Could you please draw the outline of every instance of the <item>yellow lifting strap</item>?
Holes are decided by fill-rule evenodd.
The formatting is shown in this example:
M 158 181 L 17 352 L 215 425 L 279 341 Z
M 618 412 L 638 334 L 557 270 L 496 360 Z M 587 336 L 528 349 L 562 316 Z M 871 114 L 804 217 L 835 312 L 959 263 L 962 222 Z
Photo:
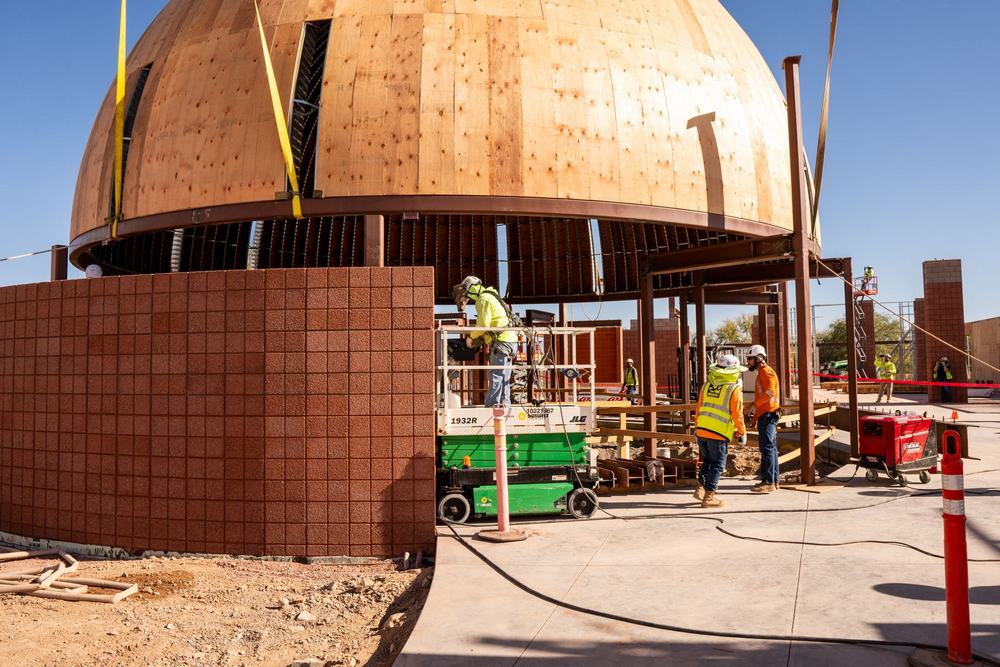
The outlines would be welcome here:
M 111 224 L 111 239 L 118 239 L 118 227 L 122 213 L 123 157 L 125 113 L 126 61 L 126 0 L 121 0 L 119 41 L 116 83 L 114 179 L 114 201 L 115 209 Z
M 295 218 L 300 219 L 304 217 L 302 212 L 300 191 L 293 158 L 288 128 L 283 110 L 264 29 L 261 19 L 258 2 L 254 0 L 257 22 L 260 34 L 264 63 L 269 86 L 279 141 L 292 193 L 293 214 Z

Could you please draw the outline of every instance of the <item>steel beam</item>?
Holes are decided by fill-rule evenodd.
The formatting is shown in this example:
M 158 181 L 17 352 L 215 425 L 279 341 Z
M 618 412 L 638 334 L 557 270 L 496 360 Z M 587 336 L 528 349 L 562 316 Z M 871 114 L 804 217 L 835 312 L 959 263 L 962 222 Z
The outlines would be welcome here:
M 851 427 L 849 431 L 850 437 L 851 457 L 859 457 L 859 425 L 857 344 L 856 317 L 854 306 L 854 297 L 852 264 L 850 259 L 846 259 L 844 263 L 844 282 L 845 316 L 847 355 L 848 392 Z
M 749 268 L 723 268 L 705 271 L 705 285 L 710 286 L 745 285 L 766 285 L 795 279 L 795 264 L 793 258 L 783 258 L 781 262 Z M 822 259 L 823 263 L 829 265 L 832 271 L 817 263 L 810 263 L 808 269 L 810 278 L 831 278 L 839 276 L 838 271 L 844 260 L 838 259 Z
M 68 247 L 64 245 L 51 245 L 50 266 L 51 281 L 59 281 L 67 279 L 68 254 Z
M 642 275 L 640 286 L 641 295 L 640 304 L 640 314 L 641 328 L 640 332 L 643 361 L 642 374 L 643 378 L 642 387 L 645 405 L 650 406 L 656 405 L 656 350 L 655 327 L 653 281 L 653 277 L 649 275 Z M 649 431 L 655 430 L 656 424 L 656 416 L 654 412 L 645 416 L 645 428 Z M 655 457 L 657 441 L 653 439 L 648 439 L 645 454 L 650 457 Z
M 385 234 L 384 217 L 381 215 L 364 215 L 364 254 L 365 266 L 372 267 L 385 267 Z
M 680 296 L 680 315 L 680 369 L 681 375 L 679 381 L 681 396 L 681 401 L 685 403 L 689 401 L 691 397 L 691 388 L 690 383 L 691 373 L 690 350 L 690 332 L 689 325 L 688 300 L 686 296 Z
M 810 289 L 810 254 L 811 242 L 808 222 L 811 218 L 807 193 L 802 134 L 799 79 L 800 55 L 784 59 L 783 68 L 785 73 L 791 173 L 794 253 L 797 320 L 798 389 L 800 422 L 799 434 L 801 451 L 801 479 L 804 484 L 815 484 L 815 469 L 814 415 L 812 373 L 812 341 Z
M 743 266 L 749 263 L 758 263 L 786 259 L 792 251 L 792 239 L 791 234 L 767 238 L 739 241 L 653 255 L 647 257 L 647 267 L 650 274 L 654 275 L 703 270 L 722 267 Z
M 777 322 L 777 337 L 779 350 L 780 366 L 779 379 L 782 404 L 786 404 L 790 395 L 791 381 L 790 340 L 790 317 L 788 305 L 788 292 L 786 283 L 779 283 L 779 298 Z
M 699 386 L 703 385 L 707 379 L 707 341 L 705 317 L 705 288 L 703 279 L 700 275 L 697 279 L 698 283 L 695 289 L 696 311 L 696 341 L 698 358 L 697 373 Z

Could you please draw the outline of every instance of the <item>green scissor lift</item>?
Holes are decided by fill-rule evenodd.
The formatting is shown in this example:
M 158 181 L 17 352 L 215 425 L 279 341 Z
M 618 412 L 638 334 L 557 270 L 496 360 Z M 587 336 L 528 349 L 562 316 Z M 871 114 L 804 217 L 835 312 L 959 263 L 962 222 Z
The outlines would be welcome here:
M 505 415 L 509 512 L 511 516 L 568 513 L 577 518 L 589 518 L 597 508 L 597 498 L 593 491 L 599 481 L 595 456 L 585 440 L 593 424 L 593 410 L 590 405 L 574 400 L 558 404 L 511 406 Z M 498 512 L 493 414 L 491 408 L 457 405 L 448 385 L 459 368 L 445 363 L 439 366 L 445 379 L 439 385 L 437 454 L 438 514 L 444 520 L 460 523 L 471 517 L 496 516 Z M 589 329 L 546 329 L 548 335 L 577 335 Z M 442 327 L 439 331 L 441 342 L 458 327 Z M 531 329 L 527 339 L 542 335 Z

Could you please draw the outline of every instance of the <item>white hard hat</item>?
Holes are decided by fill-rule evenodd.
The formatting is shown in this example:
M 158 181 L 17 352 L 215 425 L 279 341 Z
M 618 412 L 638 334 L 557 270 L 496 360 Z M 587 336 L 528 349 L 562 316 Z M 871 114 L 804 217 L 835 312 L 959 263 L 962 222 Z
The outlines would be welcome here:
M 716 365 L 720 368 L 727 369 L 738 368 L 741 370 L 747 370 L 741 366 L 739 360 L 735 355 L 729 354 L 724 354 L 717 357 Z
M 762 357 L 766 358 L 767 356 L 765 348 L 762 345 L 756 344 L 750 347 L 748 354 L 748 356 L 757 357 Z
M 634 360 L 632 358 L 628 358 L 627 360 L 626 358 L 626 363 L 634 363 Z
M 89 264 L 85 269 L 85 276 L 88 278 L 99 278 L 103 276 L 103 271 L 100 265 L 94 264 Z
M 482 282 L 478 277 L 470 275 L 464 278 L 463 281 L 453 287 L 451 291 L 453 299 L 457 306 L 462 307 L 462 303 L 466 298 L 467 293 L 472 286 L 480 284 Z

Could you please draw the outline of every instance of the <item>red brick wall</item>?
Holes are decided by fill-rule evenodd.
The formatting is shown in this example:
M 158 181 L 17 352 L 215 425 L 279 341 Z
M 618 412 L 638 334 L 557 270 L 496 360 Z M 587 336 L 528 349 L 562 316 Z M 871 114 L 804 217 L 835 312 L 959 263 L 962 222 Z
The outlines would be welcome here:
M 752 343 L 757 344 L 762 344 L 765 348 L 768 354 L 769 361 L 772 365 L 776 363 L 778 358 L 777 329 L 777 318 L 776 313 L 767 313 L 767 330 L 766 340 L 763 340 L 760 331 L 760 320 L 759 315 L 753 315 L 752 332 Z
M 680 345 L 680 329 L 679 320 L 675 318 L 663 319 L 656 319 L 654 326 L 656 341 L 656 375 L 659 391 L 663 393 L 668 391 L 668 384 L 677 384 L 678 366 L 677 349 Z M 630 328 L 623 331 L 623 358 L 633 358 L 640 373 L 640 386 L 642 377 L 640 343 L 638 324 L 637 320 L 631 320 Z
M 603 326 L 595 328 L 594 343 L 596 362 L 596 371 L 595 382 L 605 384 L 621 384 L 623 377 L 624 358 L 622 354 L 622 330 L 620 326 Z M 580 336 L 577 342 L 577 360 L 582 364 L 590 363 L 590 343 L 589 336 Z M 583 327 L 588 325 L 584 322 L 577 322 L 572 325 Z
M 929 260 L 923 263 L 924 289 L 924 313 L 927 330 L 961 350 L 965 350 L 965 326 L 961 260 Z M 966 357 L 955 350 L 929 336 L 925 336 L 925 362 L 928 374 L 941 355 L 949 358 L 955 382 L 967 382 Z M 963 388 L 952 388 L 952 401 L 956 403 L 967 403 L 967 390 Z M 941 398 L 941 387 L 929 387 L 929 402 L 939 402 Z
M 242 271 L 122 277 L 0 288 L 0 530 L 27 536 L 125 548 L 237 554 L 382 556 L 433 547 L 434 518 L 433 319 L 433 270 L 425 268 Z

